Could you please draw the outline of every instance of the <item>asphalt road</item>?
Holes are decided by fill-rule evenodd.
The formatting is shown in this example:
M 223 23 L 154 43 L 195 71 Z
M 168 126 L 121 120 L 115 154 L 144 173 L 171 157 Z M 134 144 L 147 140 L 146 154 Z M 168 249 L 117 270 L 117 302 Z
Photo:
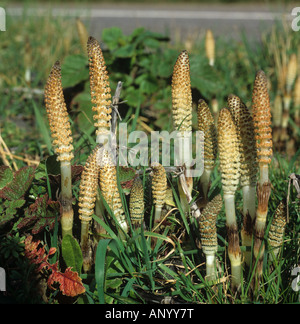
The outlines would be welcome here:
M 290 5 L 285 7 L 281 5 L 241 4 L 232 4 L 228 5 L 220 4 L 205 5 L 201 4 L 180 4 L 174 5 L 158 4 L 154 5 L 148 4 L 129 4 L 125 5 L 109 4 L 90 4 L 84 7 L 77 4 L 54 5 L 51 9 L 41 4 L 36 8 L 27 9 L 27 14 L 32 16 L 41 15 L 48 15 L 51 10 L 53 16 L 80 17 L 89 27 L 89 33 L 99 39 L 103 28 L 117 26 L 121 28 L 125 34 L 130 34 L 136 27 L 144 27 L 153 31 L 169 35 L 172 40 L 181 39 L 181 40 L 202 38 L 207 28 L 212 29 L 216 37 L 231 38 L 240 39 L 243 30 L 249 40 L 258 40 L 262 32 L 269 30 L 274 25 L 276 20 L 285 19 L 290 26 L 292 17 L 290 12 L 294 6 Z M 19 16 L 23 13 L 23 8 L 19 6 L 8 6 L 5 9 L 8 15 Z

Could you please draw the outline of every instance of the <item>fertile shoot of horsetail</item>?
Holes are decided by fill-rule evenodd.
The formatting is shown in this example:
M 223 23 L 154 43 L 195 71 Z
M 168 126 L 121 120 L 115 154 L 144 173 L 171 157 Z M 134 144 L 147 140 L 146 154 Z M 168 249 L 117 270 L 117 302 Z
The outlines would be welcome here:
M 268 234 L 269 256 L 271 261 L 278 256 L 283 243 L 286 224 L 287 224 L 287 209 L 285 201 L 281 201 L 275 211 L 271 224 Z
M 117 221 L 118 225 L 121 229 L 119 232 L 121 237 L 124 238 L 124 233 L 128 233 L 128 226 L 121 198 L 118 187 L 117 176 L 117 170 L 116 166 L 114 162 L 114 158 L 111 151 L 109 151 L 103 147 L 98 150 L 97 157 L 97 162 L 100 168 L 99 173 L 99 182 L 100 188 L 102 195 L 110 210 L 114 215 Z
M 258 206 L 257 205 L 254 233 L 254 263 L 258 262 L 256 269 L 256 276 L 253 282 L 257 288 L 262 272 L 262 265 L 264 253 L 264 246 L 263 242 L 268 211 L 268 204 L 271 191 L 271 184 L 269 180 L 269 165 L 271 161 L 273 151 L 272 150 L 272 139 L 271 118 L 271 114 L 269 96 L 267 86 L 267 79 L 264 72 L 260 70 L 257 72 L 254 84 L 252 98 L 253 105 L 252 107 L 257 151 L 260 174 L 257 190 Z
M 136 177 L 133 183 L 130 193 L 130 197 L 129 206 L 131 222 L 134 228 L 138 228 L 142 226 L 143 226 L 144 218 L 144 211 L 145 207 L 144 200 L 144 191 L 143 184 L 142 180 L 138 177 Z
M 98 188 L 99 168 L 97 161 L 97 157 L 99 146 L 97 146 L 91 153 L 87 159 L 83 170 L 81 176 L 80 188 L 79 195 L 79 204 L 78 202 L 79 210 L 79 218 L 81 221 L 81 246 L 83 257 L 83 268 L 86 273 L 91 269 L 92 262 L 91 258 L 92 256 L 91 247 L 89 243 L 89 229 L 92 218 L 94 211 Z
M 95 121 L 94 125 L 97 129 L 96 130 L 97 139 L 96 140 L 97 143 L 102 143 L 107 137 L 110 131 L 111 123 L 111 115 L 112 111 L 111 104 L 111 91 L 109 83 L 109 77 L 107 71 L 105 62 L 101 48 L 97 40 L 92 37 L 88 37 L 87 50 L 89 58 L 89 70 L 90 80 L 91 100 L 93 105 L 92 109 L 95 113 L 93 117 L 94 121 Z
M 157 163 L 153 163 L 151 167 L 152 167 L 153 172 L 152 185 L 152 192 L 153 200 L 155 208 L 155 214 L 154 221 L 155 223 L 159 223 L 161 219 L 162 213 L 162 209 L 165 203 L 166 196 L 167 192 L 167 181 L 166 172 L 164 168 L 161 164 Z
M 208 193 L 210 184 L 210 177 L 216 162 L 217 156 L 217 131 L 214 119 L 210 110 L 206 102 L 201 98 L 198 103 L 198 130 L 204 132 L 204 170 L 202 176 L 201 174 L 200 182 L 204 196 L 205 200 L 207 200 Z
M 205 45 L 205 47 L 206 55 L 209 61 L 209 65 L 212 66 L 214 66 L 215 60 L 215 42 L 214 38 L 213 33 L 209 28 L 206 32 Z
M 217 229 L 216 224 L 217 218 L 222 208 L 223 203 L 222 196 L 219 194 L 210 201 L 203 210 L 199 219 L 199 225 L 201 241 L 201 246 L 206 258 L 206 280 L 216 280 L 216 253 L 218 248 L 217 235 Z
M 220 112 L 218 120 L 218 144 L 220 164 L 220 169 L 222 182 L 223 196 L 225 207 L 227 232 L 228 238 L 228 253 L 231 264 L 232 284 L 233 288 L 236 289 L 240 286 L 242 278 L 242 256 L 239 241 L 238 227 L 236 218 L 235 201 L 235 194 L 239 183 L 240 175 L 240 162 L 239 141 L 238 132 L 229 109 L 223 108 Z
M 269 181 L 268 172 L 269 165 L 271 161 L 273 151 L 272 150 L 272 139 L 271 118 L 270 101 L 267 86 L 267 81 L 266 74 L 261 70 L 257 72 L 254 84 L 252 98 L 253 103 L 252 108 L 254 127 L 257 151 L 260 173 L 259 182 L 261 186 L 264 183 Z
M 74 156 L 72 152 L 73 151 L 71 127 L 65 102 L 63 92 L 61 81 L 61 67 L 59 62 L 56 62 L 52 68 L 45 87 L 45 103 L 51 134 L 54 151 L 57 156 L 57 161 L 60 161 L 61 179 L 61 188 L 60 199 L 62 207 L 61 223 L 62 235 L 64 236 L 68 234 L 72 235 L 73 221 L 72 192 L 71 160 L 72 160 Z
M 192 97 L 190 75 L 190 66 L 188 53 L 184 50 L 179 55 L 173 69 L 172 80 L 172 110 L 174 129 L 179 132 L 178 136 L 181 143 L 179 146 L 181 150 L 179 153 L 179 161 L 175 161 L 183 167 L 187 159 L 191 158 L 191 147 L 186 144 L 186 140 L 191 136 L 192 126 Z M 183 210 L 185 213 L 189 211 L 189 205 L 186 197 L 179 183 L 179 188 L 180 198 Z M 192 177 L 185 176 L 189 191 L 191 194 L 193 187 L 193 181 Z
M 256 213 L 256 188 L 258 168 L 256 145 L 254 131 L 254 127 L 252 117 L 246 105 L 235 95 L 230 95 L 228 98 L 228 106 L 233 116 L 237 129 L 239 142 L 240 162 L 240 171 L 241 175 L 240 182 L 243 194 L 243 226 L 241 234 L 242 242 L 242 246 L 251 247 L 252 243 L 253 226 Z M 246 251 L 244 254 L 246 264 L 250 266 L 251 253 Z

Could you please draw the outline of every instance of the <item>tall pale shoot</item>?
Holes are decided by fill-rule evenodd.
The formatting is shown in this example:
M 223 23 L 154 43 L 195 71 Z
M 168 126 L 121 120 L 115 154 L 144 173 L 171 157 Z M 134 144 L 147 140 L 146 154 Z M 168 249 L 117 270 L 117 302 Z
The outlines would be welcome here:
M 62 89 L 61 78 L 61 67 L 59 62 L 57 61 L 52 68 L 45 87 L 45 103 L 51 134 L 54 151 L 57 156 L 57 161 L 60 161 L 61 177 L 61 190 L 60 199 L 62 207 L 61 226 L 63 236 L 68 234 L 72 235 L 73 221 L 72 192 L 71 161 L 74 157 L 73 153 L 72 136 L 70 123 Z
M 174 129 L 179 132 L 178 134 L 180 142 L 180 151 L 178 155 L 179 161 L 175 161 L 181 166 L 184 166 L 186 161 L 191 157 L 191 147 L 186 144 L 186 140 L 191 136 L 192 126 L 192 97 L 190 75 L 190 66 L 188 53 L 185 50 L 180 53 L 174 66 L 172 78 L 172 110 Z M 180 199 L 184 212 L 188 212 L 189 206 L 185 195 L 180 185 L 179 184 Z M 186 180 L 190 194 L 193 188 L 193 181 L 192 177 L 188 177 L 186 172 Z
M 256 188 L 258 169 L 256 144 L 255 140 L 253 120 L 249 110 L 237 95 L 230 95 L 228 98 L 228 106 L 233 116 L 237 129 L 238 133 L 240 157 L 240 169 L 241 175 L 240 182 L 243 194 L 243 215 L 244 219 L 243 224 L 243 228 L 241 234 L 243 246 L 251 247 L 252 241 L 253 226 L 256 213 Z M 244 255 L 246 264 L 249 265 L 251 256 L 250 252 L 245 252 Z
M 240 285 L 242 278 L 242 270 L 241 266 L 242 262 L 242 257 L 239 240 L 238 227 L 236 218 L 235 201 L 235 194 L 239 183 L 240 175 L 240 158 L 239 145 L 238 132 L 229 109 L 223 108 L 220 112 L 218 120 L 218 144 L 220 164 L 220 168 L 222 183 L 223 195 L 225 207 L 228 242 L 228 255 L 231 263 L 232 285 L 233 289 L 237 289 Z

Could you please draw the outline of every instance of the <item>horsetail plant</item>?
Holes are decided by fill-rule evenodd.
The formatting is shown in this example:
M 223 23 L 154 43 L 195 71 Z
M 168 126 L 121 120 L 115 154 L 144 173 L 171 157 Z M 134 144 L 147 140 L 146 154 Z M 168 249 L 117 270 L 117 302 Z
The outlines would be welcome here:
M 180 131 L 184 135 L 184 131 L 192 131 L 192 98 L 190 78 L 190 66 L 188 52 L 185 50 L 180 53 L 174 66 L 172 78 L 172 109 L 174 126 L 175 130 Z
M 162 209 L 164 205 L 166 197 L 167 191 L 167 181 L 166 172 L 163 166 L 160 164 L 156 162 L 151 165 L 153 171 L 152 186 L 152 194 L 155 207 L 155 214 L 154 221 L 155 223 L 159 223 L 161 219 Z
M 97 162 L 100 168 L 99 171 L 99 183 L 101 192 L 103 197 L 111 211 L 114 215 L 119 225 L 124 233 L 128 233 L 128 228 L 120 194 L 119 192 L 117 178 L 117 170 L 116 166 L 114 162 L 114 158 L 111 151 L 107 150 L 105 147 L 101 147 L 98 151 L 97 156 Z M 120 233 L 120 237 L 124 237 L 123 233 Z
M 90 36 L 87 41 L 87 54 L 89 58 L 89 73 L 90 85 L 91 101 L 93 105 L 92 110 L 96 113 L 93 115 L 94 125 L 96 128 L 96 143 L 101 144 L 99 143 L 105 144 L 109 139 L 111 128 L 112 109 L 111 106 L 111 91 L 109 83 L 109 79 L 103 54 L 100 45 L 96 39 Z M 96 213 L 99 218 L 103 219 L 102 211 L 103 209 L 102 201 L 97 198 L 96 209 Z M 103 229 L 99 228 L 99 224 L 96 224 L 96 230 L 100 233 Z
M 61 223 L 62 237 L 68 234 L 72 236 L 73 220 L 72 195 L 71 159 L 72 160 L 74 156 L 72 152 L 73 150 L 71 129 L 61 83 L 61 67 L 60 62 L 57 61 L 52 68 L 45 87 L 45 104 L 52 138 L 53 138 L 52 144 L 54 147 L 54 151 L 57 156 L 57 161 L 60 161 L 61 179 L 61 190 L 60 199 L 62 207 Z
M 235 194 L 239 183 L 240 175 L 240 158 L 238 132 L 229 109 L 223 108 L 220 112 L 218 120 L 218 144 L 220 164 L 220 169 L 222 181 L 223 196 L 225 207 L 226 221 L 228 240 L 228 255 L 231 263 L 232 283 L 232 288 L 237 289 L 241 283 L 242 275 L 242 268 L 241 266 L 242 262 L 241 251 L 239 241 L 238 227 L 236 218 L 235 203 Z
M 78 16 L 76 19 L 76 26 L 77 32 L 79 39 L 80 43 L 82 47 L 83 52 L 86 54 L 87 46 L 86 46 L 88 39 L 89 36 L 86 27 L 82 21 Z
M 215 41 L 214 39 L 213 32 L 209 29 L 206 31 L 205 44 L 206 55 L 209 61 L 209 65 L 212 66 L 214 66 L 215 60 Z
M 278 255 L 280 251 L 281 245 L 282 247 L 284 237 L 285 229 L 287 222 L 287 209 L 285 201 L 281 201 L 277 207 L 274 214 L 268 234 L 268 238 L 269 254 L 270 260 L 273 261 Z
M 201 246 L 206 258 L 206 280 L 216 280 L 216 271 L 215 273 L 216 265 L 216 261 L 215 256 L 218 248 L 217 235 L 217 230 L 216 223 L 218 215 L 222 208 L 223 203 L 222 196 L 219 194 L 210 201 L 206 206 L 202 212 L 199 221 L 199 226 L 201 242 Z
M 288 111 L 289 111 L 290 106 L 292 98 L 292 90 L 297 74 L 297 57 L 295 53 L 293 53 L 290 57 L 289 61 L 288 62 L 286 74 L 285 92 L 284 97 L 284 109 Z
M 283 107 L 282 98 L 280 94 L 278 93 L 275 98 L 274 100 L 272 113 L 273 117 L 273 124 L 276 129 L 280 128 L 282 121 L 282 117 Z M 278 139 L 279 136 L 278 135 L 276 139 Z M 274 141 L 275 143 L 275 140 Z
M 97 136 L 96 141 L 98 143 L 103 143 L 104 140 L 107 139 L 110 133 L 112 108 L 111 107 L 111 91 L 109 83 L 109 79 L 103 54 L 100 46 L 97 40 L 93 37 L 89 37 L 87 44 L 87 50 L 89 58 L 89 70 L 90 80 L 91 100 L 93 104 L 92 110 L 95 112 L 93 118 L 95 121 L 94 126 L 97 128 L 96 133 Z
M 138 177 L 136 177 L 133 182 L 132 189 L 131 187 L 129 206 L 131 222 L 134 228 L 138 228 L 142 226 L 143 226 L 144 216 L 144 210 L 145 206 L 144 201 L 144 191 L 143 184 L 142 180 Z
M 294 120 L 296 125 L 300 125 L 300 74 L 296 79 L 293 93 L 294 107 Z M 296 132 L 296 129 L 293 131 Z
M 260 174 L 259 182 L 261 186 L 262 184 L 269 181 L 268 173 L 269 173 L 268 169 L 271 161 L 272 155 L 272 140 L 271 117 L 270 103 L 269 96 L 267 86 L 267 81 L 266 74 L 261 70 L 257 72 L 254 84 L 252 98 L 253 103 L 252 108 L 254 127 L 258 159 Z
M 200 183 L 204 195 L 204 199 L 207 200 L 207 197 L 209 189 L 210 181 L 210 177 L 214 167 L 217 156 L 217 131 L 214 119 L 208 106 L 206 102 L 201 98 L 198 103 L 198 130 L 204 132 L 204 169 L 203 173 L 200 178 Z
M 264 251 L 264 247 L 263 243 L 268 207 L 269 198 L 271 193 L 271 184 L 269 180 L 269 170 L 268 170 L 272 155 L 272 140 L 271 117 L 270 103 L 267 85 L 267 79 L 265 73 L 261 70 L 257 72 L 254 84 L 252 98 L 253 103 L 252 107 L 255 135 L 258 159 L 260 174 L 257 189 L 258 207 L 257 205 L 254 233 L 254 247 L 253 251 L 255 264 L 257 261 L 256 275 L 252 284 L 258 284 L 262 273 L 262 266 Z
M 292 91 L 297 75 L 297 57 L 295 53 L 293 53 L 290 57 L 286 67 L 285 83 L 285 87 L 283 97 L 283 110 L 282 117 L 281 138 L 284 142 L 285 141 L 289 138 L 288 131 L 288 127 L 290 116 L 290 110 L 292 101 L 292 97 L 293 95 Z
M 191 136 L 192 126 L 192 97 L 190 75 L 190 66 L 188 52 L 185 50 L 180 53 L 174 66 L 172 78 L 172 106 L 173 122 L 175 130 L 180 132 L 178 134 L 180 142 L 179 146 L 181 150 L 179 153 L 179 161 L 176 161 L 177 165 L 184 166 L 186 161 L 191 155 L 190 146 L 185 144 L 185 140 Z M 185 195 L 179 184 L 179 190 L 182 207 L 184 212 L 188 212 L 189 206 Z M 187 169 L 185 175 L 189 192 L 191 193 L 193 188 L 193 178 L 188 176 Z
M 240 157 L 240 170 L 241 174 L 240 183 L 242 188 L 243 198 L 243 227 L 241 233 L 242 245 L 250 248 L 252 244 L 253 228 L 256 212 L 256 188 L 258 168 L 256 144 L 255 140 L 253 120 L 251 115 L 248 109 L 238 96 L 232 94 L 228 98 L 228 106 L 233 116 L 237 129 L 238 133 Z M 250 265 L 251 253 L 247 250 L 244 254 L 245 258 L 245 262 L 248 266 Z
M 97 161 L 97 156 L 99 148 L 98 144 L 97 146 L 91 153 L 86 161 L 81 177 L 79 196 L 79 218 L 81 221 L 81 246 L 83 258 L 83 267 L 85 272 L 89 271 L 91 267 L 91 248 L 89 244 L 89 227 L 94 211 L 98 188 L 99 168 Z

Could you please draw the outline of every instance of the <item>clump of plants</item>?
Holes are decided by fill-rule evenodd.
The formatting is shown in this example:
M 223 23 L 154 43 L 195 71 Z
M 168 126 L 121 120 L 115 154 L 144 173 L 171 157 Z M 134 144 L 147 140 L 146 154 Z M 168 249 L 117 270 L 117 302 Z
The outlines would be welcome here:
M 54 63 L 45 86 L 45 105 L 55 154 L 36 167 L 25 167 L 14 173 L 8 166 L 0 166 L 0 220 L 1 238 L 7 248 L 0 260 L 10 265 L 21 256 L 28 261 L 28 270 L 37 282 L 44 281 L 45 285 L 40 295 L 43 302 L 114 303 L 143 303 L 164 302 L 166 297 L 182 302 L 197 303 L 209 302 L 220 303 L 251 301 L 260 301 L 264 296 L 285 299 L 282 292 L 273 295 L 264 288 L 265 280 L 278 276 L 269 286 L 276 285 L 279 292 L 288 286 L 278 272 L 299 257 L 299 237 L 291 229 L 299 228 L 298 211 L 292 203 L 288 224 L 286 204 L 278 199 L 283 193 L 279 190 L 271 193 L 271 187 L 279 185 L 279 176 L 271 169 L 272 157 L 272 137 L 270 101 L 265 73 L 261 70 L 253 77 L 252 110 L 236 95 L 228 95 L 227 106 L 222 108 L 215 119 L 208 104 L 203 98 L 198 103 L 196 128 L 204 133 L 203 174 L 193 179 L 188 172 L 193 167 L 185 163 L 190 148 L 184 147 L 182 163 L 169 167 L 157 162 L 144 166 L 121 166 L 118 159 L 121 148 L 112 146 L 114 136 L 123 136 L 118 133 L 119 106 L 114 99 L 110 80 L 101 46 L 95 38 L 88 37 L 87 47 L 91 108 L 89 113 L 96 136 L 89 144 L 89 153 L 82 166 L 74 162 L 81 149 L 74 153 L 75 140 L 71 130 L 73 123 L 67 109 L 61 79 L 63 75 L 59 62 Z M 185 132 L 193 130 L 192 116 L 193 111 L 189 53 L 182 50 L 173 64 L 171 101 L 172 107 L 169 112 L 180 143 L 185 143 Z M 10 255 L 9 243 L 14 236 L 18 236 L 17 243 L 18 255 Z M 280 186 L 288 187 L 288 174 L 281 174 Z M 289 249 L 285 249 L 285 235 L 289 235 Z M 135 35 L 135 51 L 139 49 L 138 35 Z M 141 76 L 141 87 L 150 82 Z M 132 130 L 136 129 L 137 116 L 133 119 Z M 291 164 L 286 168 L 291 173 L 295 166 Z M 144 107 L 139 103 L 134 114 Z M 131 51 L 132 47 L 124 46 L 123 51 Z M 214 59 L 210 59 L 210 66 L 215 66 Z M 116 42 L 114 49 L 121 51 Z M 297 203 L 292 189 L 293 201 Z M 294 255 L 287 261 L 288 254 Z

